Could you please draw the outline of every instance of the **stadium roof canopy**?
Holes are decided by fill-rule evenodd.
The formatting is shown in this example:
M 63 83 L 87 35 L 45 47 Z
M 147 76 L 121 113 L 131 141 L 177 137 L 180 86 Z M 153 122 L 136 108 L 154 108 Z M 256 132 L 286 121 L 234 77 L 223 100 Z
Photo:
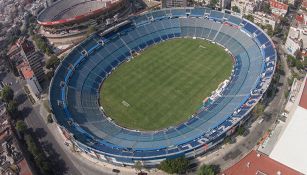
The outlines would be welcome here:
M 69 23 L 79 20 L 85 19 L 95 15 L 103 13 L 106 8 L 111 1 L 86 0 L 62 0 L 53 4 L 42 11 L 39 15 L 37 19 L 39 24 L 48 26 L 53 25 Z
M 307 154 L 306 150 L 307 146 L 307 140 L 306 138 L 307 132 L 307 84 L 305 81 L 305 86 L 301 97 L 299 105 L 295 111 L 289 123 L 270 155 L 270 157 L 276 160 L 305 174 L 307 174 Z
M 154 11 L 138 16 L 132 17 L 125 25 L 120 25 L 104 35 L 94 35 L 80 44 L 61 62 L 56 71 L 50 86 L 49 100 L 57 123 L 60 129 L 67 134 L 80 150 L 114 164 L 134 165 L 135 161 L 141 160 L 146 166 L 154 166 L 166 159 L 174 158 L 179 156 L 194 157 L 222 142 L 224 138 L 232 133 L 238 125 L 247 119 L 247 115 L 262 97 L 270 83 L 274 73 L 277 59 L 276 49 L 269 37 L 257 26 L 242 18 L 206 8 L 175 8 Z M 166 128 L 162 130 L 146 132 L 124 128 L 117 125 L 106 115 L 98 102 L 97 93 L 103 80 L 122 63 L 128 61 L 134 53 L 152 45 L 176 37 L 194 37 L 206 39 L 219 43 L 226 48 L 233 55 L 235 63 L 230 81 L 220 97 L 208 104 L 201 105 L 189 120 L 176 126 Z

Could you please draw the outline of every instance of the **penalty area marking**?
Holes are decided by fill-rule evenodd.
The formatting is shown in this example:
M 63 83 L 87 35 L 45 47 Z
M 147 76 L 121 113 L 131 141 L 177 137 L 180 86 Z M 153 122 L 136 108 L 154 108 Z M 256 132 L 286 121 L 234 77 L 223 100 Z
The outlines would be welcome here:
M 126 107 L 130 107 L 130 104 L 127 102 L 123 100 L 121 103 Z
M 202 45 L 199 45 L 199 49 L 200 48 L 206 49 L 206 47 Z

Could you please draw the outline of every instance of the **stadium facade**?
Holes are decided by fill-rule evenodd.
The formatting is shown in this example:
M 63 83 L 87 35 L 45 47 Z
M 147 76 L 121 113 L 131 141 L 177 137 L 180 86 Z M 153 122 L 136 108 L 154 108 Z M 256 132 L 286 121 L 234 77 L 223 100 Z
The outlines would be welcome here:
M 57 124 L 66 141 L 70 142 L 74 148 L 87 154 L 99 160 L 114 164 L 125 165 L 132 165 L 137 161 L 141 161 L 145 167 L 156 166 L 163 160 L 183 156 L 193 158 L 204 153 L 221 142 L 249 117 L 249 113 L 262 97 L 269 86 L 274 73 L 277 60 L 277 54 L 273 43 L 264 31 L 249 21 L 236 16 L 206 8 L 173 8 L 149 12 L 129 19 L 107 30 L 103 33 L 94 35 L 77 46 L 61 63 L 57 69 L 51 83 L 50 90 L 50 104 Z M 166 128 L 162 130 L 149 132 L 126 129 L 115 124 L 103 111 L 98 102 L 100 85 L 106 77 L 122 63 L 130 60 L 135 52 L 140 52 L 145 48 L 172 38 L 180 37 L 196 38 L 208 40 L 225 48 L 234 58 L 233 70 L 227 86 L 222 88 L 214 100 L 206 102 L 185 122 L 177 126 Z
M 90 26 L 101 29 L 105 28 L 112 24 L 117 22 L 120 19 L 130 13 L 130 9 L 131 3 L 127 0 L 71 0 L 61 0 L 54 3 L 45 9 L 39 14 L 37 18 L 37 22 L 41 25 L 40 33 L 49 39 L 51 43 L 58 44 L 67 44 L 76 43 L 84 39 L 88 30 Z

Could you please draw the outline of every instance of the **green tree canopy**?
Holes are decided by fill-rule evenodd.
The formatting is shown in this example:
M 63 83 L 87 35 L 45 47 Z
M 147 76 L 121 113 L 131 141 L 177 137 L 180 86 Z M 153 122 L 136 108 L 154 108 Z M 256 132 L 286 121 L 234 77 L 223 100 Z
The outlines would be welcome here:
M 15 118 L 18 116 L 18 105 L 16 101 L 12 100 L 7 104 L 7 110 L 10 115 Z
M 197 175 L 215 175 L 217 174 L 214 169 L 214 167 L 210 165 L 204 165 L 206 164 L 202 165 L 199 169 L 198 168 Z
M 18 120 L 16 123 L 16 130 L 21 133 L 23 133 L 27 130 L 27 126 L 25 122 L 21 120 Z
M 295 65 L 295 58 L 293 56 L 289 55 L 287 57 L 287 62 L 289 66 L 294 67 Z
M 261 117 L 259 116 L 263 115 L 264 110 L 265 108 L 263 104 L 262 103 L 258 103 L 254 108 L 252 111 L 252 114 L 257 117 Z
M 300 49 L 297 49 L 294 54 L 296 59 L 301 59 L 302 57 L 302 53 Z M 303 42 L 301 41 L 300 41 L 301 43 Z M 302 43 L 301 46 L 303 45 Z
M 46 68 L 48 69 L 52 69 L 50 68 L 55 69 L 57 67 L 60 62 L 59 58 L 57 56 L 53 55 L 47 60 L 46 64 Z
M 54 69 L 53 71 L 49 71 L 46 73 L 44 78 L 46 79 L 44 80 L 50 81 L 52 78 L 54 74 Z
M 88 29 L 86 35 L 87 36 L 89 36 L 96 31 L 95 27 L 91 25 L 88 27 Z
M 270 37 L 272 37 L 274 33 L 273 29 L 271 25 L 268 24 L 263 27 L 266 29 L 267 33 Z
M 138 162 L 135 162 L 134 167 L 136 170 L 141 172 L 141 171 L 143 167 L 142 163 L 140 161 L 136 161 Z
M 267 2 L 263 2 L 262 7 L 262 11 L 267 14 L 271 14 L 272 13 L 271 10 L 270 4 Z
M 209 7 L 214 8 L 217 4 L 219 1 L 217 0 L 210 0 Z
M 233 13 L 234 12 L 240 13 L 240 10 L 238 6 L 233 6 L 232 9 Z
M 305 57 L 303 63 L 304 66 L 307 67 L 307 57 Z
M 245 130 L 246 129 L 242 126 L 241 126 L 237 128 L 237 134 L 241 136 L 244 134 Z
M 252 22 L 254 22 L 254 18 L 253 15 L 249 14 L 248 15 L 244 15 L 243 17 Z
M 10 87 L 6 85 L 6 87 L 5 85 L 0 93 L 0 96 L 3 101 L 7 103 L 12 100 L 13 100 L 14 96 L 14 92 Z
M 287 61 L 288 65 L 292 67 L 296 67 L 298 70 L 303 69 L 304 69 L 304 64 L 301 60 L 294 57 L 290 55 L 287 56 Z
M 47 122 L 49 123 L 53 123 L 53 119 L 50 113 L 49 115 L 48 113 L 47 118 Z
M 24 138 L 27 146 L 28 151 L 30 152 L 34 159 L 35 163 L 38 167 L 39 168 L 41 173 L 39 174 L 48 175 L 54 174 L 52 171 L 50 163 L 47 158 L 46 158 L 44 154 L 39 148 L 34 141 L 33 137 L 31 135 L 27 134 L 26 134 Z
M 189 160 L 184 157 L 178 157 L 180 158 L 172 159 L 165 160 L 161 162 L 158 168 L 161 170 L 165 171 L 166 173 L 173 174 L 175 173 L 180 174 L 185 173 L 188 168 L 189 164 Z
M 35 41 L 36 45 L 40 50 L 48 55 L 51 55 L 53 52 L 49 45 L 48 46 L 48 41 L 46 40 L 47 39 L 39 35 L 35 34 L 32 37 L 33 40 Z

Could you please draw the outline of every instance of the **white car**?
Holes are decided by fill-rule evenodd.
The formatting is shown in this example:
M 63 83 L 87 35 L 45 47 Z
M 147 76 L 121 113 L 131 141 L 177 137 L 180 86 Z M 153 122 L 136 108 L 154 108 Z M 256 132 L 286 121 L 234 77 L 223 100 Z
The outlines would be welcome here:
M 288 114 L 285 112 L 284 111 L 281 115 L 285 117 L 288 117 Z

